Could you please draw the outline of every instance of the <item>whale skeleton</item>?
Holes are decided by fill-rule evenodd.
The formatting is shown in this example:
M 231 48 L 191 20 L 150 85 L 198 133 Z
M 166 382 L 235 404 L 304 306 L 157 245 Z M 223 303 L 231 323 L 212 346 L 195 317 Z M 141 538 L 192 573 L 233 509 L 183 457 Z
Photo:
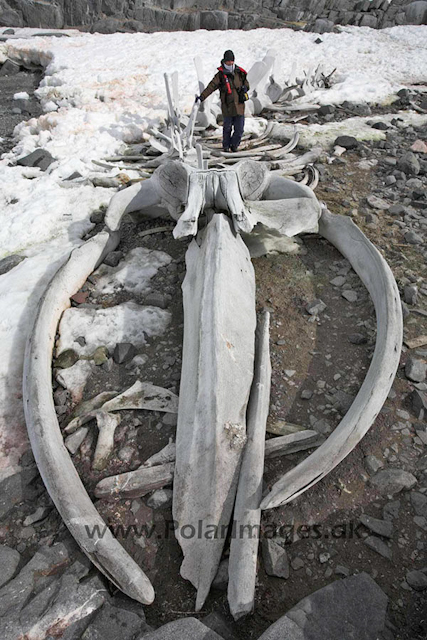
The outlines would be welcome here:
M 308 187 L 269 170 L 295 171 L 311 164 L 315 155 L 310 151 L 305 158 L 262 162 L 244 158 L 231 167 L 207 168 L 201 145 L 194 146 L 192 127 L 181 126 L 176 89 L 168 92 L 169 110 L 168 150 L 151 177 L 116 193 L 108 206 L 104 230 L 68 254 L 41 299 L 26 349 L 23 385 L 24 409 L 30 441 L 43 481 L 65 524 L 88 557 L 118 588 L 142 604 L 151 604 L 155 592 L 149 579 L 109 531 L 86 492 L 63 441 L 53 402 L 51 380 L 52 356 L 55 335 L 62 312 L 70 305 L 70 299 L 104 258 L 119 243 L 121 220 L 126 213 L 145 218 L 170 217 L 175 221 L 174 238 L 193 237 L 186 254 L 187 272 L 183 285 L 184 327 L 181 390 L 179 398 L 173 512 L 178 525 L 176 535 L 184 555 L 181 572 L 197 589 L 196 609 L 200 611 L 216 573 L 225 541 L 225 535 L 209 538 L 208 531 L 227 532 L 234 508 L 234 519 L 242 525 L 259 523 L 261 510 L 288 503 L 317 483 L 348 455 L 369 429 L 387 397 L 399 363 L 402 334 L 402 317 L 398 290 L 390 268 L 377 249 L 348 217 L 331 214 Z M 268 317 L 259 324 L 259 339 L 255 345 L 255 281 L 247 241 L 254 235 L 268 246 L 268 240 L 289 240 L 301 233 L 318 233 L 331 242 L 348 260 L 368 290 L 375 305 L 378 331 L 375 352 L 365 379 L 349 411 L 328 439 L 304 460 L 281 477 L 263 499 L 261 495 L 266 417 L 268 413 L 270 374 L 268 347 Z M 230 548 L 230 567 L 238 568 L 239 581 L 231 577 L 228 594 L 231 612 L 237 619 L 253 608 L 258 541 L 236 536 Z M 93 539 L 87 534 L 97 525 L 105 536 Z M 200 530 L 200 535 L 186 537 L 182 527 Z

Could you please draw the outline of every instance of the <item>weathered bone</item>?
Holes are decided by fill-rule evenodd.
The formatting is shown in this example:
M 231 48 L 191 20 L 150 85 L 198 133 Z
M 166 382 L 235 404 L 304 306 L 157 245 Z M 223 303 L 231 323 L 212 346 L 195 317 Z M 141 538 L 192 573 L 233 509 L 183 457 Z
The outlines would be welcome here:
M 255 286 L 253 269 L 247 249 L 239 236 L 234 236 L 229 219 L 221 214 L 215 214 L 204 232 L 190 244 L 186 257 L 187 271 L 183 285 L 184 321 L 184 343 L 177 434 L 176 468 L 174 486 L 173 515 L 178 525 L 176 535 L 184 554 L 180 575 L 192 582 L 197 590 L 196 611 L 202 607 L 219 564 L 236 492 L 241 455 L 246 439 L 245 416 L 253 372 L 255 317 Z M 205 538 L 216 528 L 220 533 L 216 539 Z M 190 537 L 186 536 L 190 527 L 195 527 L 197 535 Z M 233 299 L 233 308 L 229 303 Z
M 163 487 L 172 483 L 174 472 L 174 463 L 169 463 L 150 467 L 140 468 L 133 471 L 105 478 L 98 483 L 95 488 L 95 495 L 97 498 L 112 499 L 119 497 L 126 498 L 134 498 L 141 497 L 152 491 Z
M 106 466 L 111 455 L 114 449 L 114 435 L 117 427 L 121 421 L 121 417 L 118 415 L 113 415 L 103 411 L 98 411 L 96 415 L 96 419 L 99 432 L 92 467 L 96 470 L 100 471 Z
M 170 462 L 174 462 L 176 458 L 176 445 L 171 439 L 168 444 L 161 450 L 146 460 L 140 467 L 141 468 L 151 467 Z
M 340 250 L 348 260 L 367 288 L 375 305 L 377 320 L 377 337 L 375 351 L 366 377 L 352 405 L 343 419 L 323 445 L 298 465 L 285 474 L 273 487 L 261 504 L 261 509 L 269 509 L 286 503 L 296 498 L 323 478 L 349 454 L 370 428 L 388 395 L 399 363 L 402 338 L 402 314 L 399 293 L 391 270 L 379 252 L 353 222 L 350 218 L 331 214 L 324 208 L 319 225 L 319 232 Z
M 269 345 L 269 313 L 265 313 L 257 329 L 256 352 L 254 374 L 247 414 L 247 438 L 239 478 L 234 511 L 233 534 L 230 548 L 229 569 L 228 598 L 231 613 L 236 620 L 252 610 L 254 603 L 258 546 L 259 542 L 261 511 L 259 507 L 261 502 L 264 465 L 265 431 L 269 409 L 271 378 L 271 369 Z
M 309 429 L 292 434 L 271 438 L 266 441 L 265 452 L 265 458 L 273 458 L 297 452 L 318 446 L 324 442 L 325 438 L 315 431 Z
M 117 234 L 112 235 L 102 232 L 71 253 L 67 261 L 50 282 L 40 303 L 34 326 L 27 344 L 24 365 L 24 378 L 23 389 L 25 418 L 33 452 L 41 475 L 48 491 L 66 525 L 82 549 L 94 564 L 119 588 L 132 598 L 145 604 L 150 604 L 154 598 L 154 590 L 147 577 L 114 537 L 96 510 L 83 485 L 64 445 L 53 402 L 51 379 L 51 364 L 53 344 L 57 326 L 63 310 L 70 305 L 70 298 L 84 283 L 88 275 L 94 271 L 107 253 L 117 245 L 119 239 Z M 106 533 L 101 537 L 88 537 L 88 531 L 98 530 Z
M 125 409 L 141 409 L 171 413 L 177 413 L 178 407 L 178 397 L 170 390 L 137 380 L 132 386 L 121 394 L 106 402 L 102 407 L 102 411 L 109 412 Z

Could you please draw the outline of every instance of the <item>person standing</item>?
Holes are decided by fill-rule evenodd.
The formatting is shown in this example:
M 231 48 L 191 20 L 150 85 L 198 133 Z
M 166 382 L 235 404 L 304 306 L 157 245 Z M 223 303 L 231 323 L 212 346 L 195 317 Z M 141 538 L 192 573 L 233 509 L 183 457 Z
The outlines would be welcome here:
M 247 93 L 249 89 L 246 71 L 235 64 L 235 58 L 234 53 L 230 50 L 226 50 L 224 54 L 220 67 L 214 77 L 201 94 L 196 97 L 196 101 L 203 101 L 217 89 L 220 91 L 221 107 L 223 118 L 223 151 L 227 152 L 230 151 L 235 152 L 239 145 L 243 134 L 245 118 L 244 116 L 245 108 L 244 102 L 248 99 Z

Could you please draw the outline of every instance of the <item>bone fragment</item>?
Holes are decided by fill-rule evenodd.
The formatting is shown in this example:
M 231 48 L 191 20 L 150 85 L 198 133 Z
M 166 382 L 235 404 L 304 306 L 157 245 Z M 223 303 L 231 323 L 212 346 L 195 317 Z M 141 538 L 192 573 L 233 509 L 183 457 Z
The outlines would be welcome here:
M 246 440 L 246 411 L 253 374 L 255 319 L 255 285 L 253 269 L 248 252 L 240 236 L 234 235 L 228 218 L 222 214 L 215 214 L 205 230 L 189 246 L 186 257 L 187 271 L 183 286 L 184 318 L 184 343 L 177 434 L 176 468 L 174 485 L 173 516 L 178 525 L 176 535 L 184 555 L 180 574 L 197 588 L 196 611 L 202 607 L 218 568 L 235 497 L 242 451 Z M 188 535 L 194 528 L 196 535 Z
M 174 463 L 168 463 L 166 464 L 145 468 L 141 468 L 125 473 L 105 478 L 98 483 L 95 488 L 95 494 L 96 498 L 111 499 L 118 497 L 125 498 L 134 498 L 141 497 L 152 491 L 163 487 L 172 483 L 174 472 Z
M 265 448 L 265 458 L 273 458 L 293 453 L 318 446 L 324 442 L 324 437 L 320 436 L 315 430 L 305 430 L 294 434 L 276 437 L 274 437 L 266 441 Z
M 269 345 L 269 313 L 265 313 L 257 329 L 256 352 L 254 375 L 248 407 L 247 418 L 247 438 L 240 472 L 235 504 L 233 525 L 234 535 L 231 542 L 229 564 L 228 600 L 231 612 L 235 620 L 252 611 L 254 604 L 255 586 L 261 512 L 259 507 L 262 496 L 262 486 L 264 467 L 265 430 L 269 409 L 271 378 L 271 367 Z
M 366 377 L 354 401 L 344 418 L 325 442 L 302 462 L 284 475 L 273 487 L 261 504 L 262 509 L 272 508 L 286 503 L 294 499 L 322 479 L 350 453 L 370 428 L 382 407 L 391 387 L 400 359 L 403 328 L 401 304 L 398 289 L 392 273 L 387 263 L 375 247 L 348 217 L 333 215 L 324 208 L 320 222 L 319 232 L 340 250 L 348 260 L 367 288 L 375 305 L 377 320 L 377 338 L 374 354 Z
M 165 412 L 168 413 L 177 413 L 178 407 L 178 396 L 169 390 L 147 383 L 137 380 L 131 387 L 102 406 L 102 411 L 107 412 L 116 411 L 124 409 L 141 409 Z
M 167 446 L 146 460 L 139 468 L 144 468 L 151 467 L 170 462 L 174 462 L 176 458 L 176 445 L 171 439 Z
M 113 415 L 103 411 L 98 411 L 96 417 L 97 424 L 99 431 L 92 467 L 94 469 L 99 471 L 105 468 L 114 449 L 114 435 L 117 427 L 121 421 L 121 417 L 118 415 Z

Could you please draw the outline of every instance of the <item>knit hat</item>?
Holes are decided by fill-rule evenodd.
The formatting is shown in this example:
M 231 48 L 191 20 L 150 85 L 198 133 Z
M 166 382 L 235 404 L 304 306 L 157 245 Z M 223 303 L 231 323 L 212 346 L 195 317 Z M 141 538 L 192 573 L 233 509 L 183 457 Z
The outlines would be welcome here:
M 235 59 L 235 57 L 233 51 L 229 50 L 226 50 L 224 53 L 223 60 L 226 61 L 234 61 Z

